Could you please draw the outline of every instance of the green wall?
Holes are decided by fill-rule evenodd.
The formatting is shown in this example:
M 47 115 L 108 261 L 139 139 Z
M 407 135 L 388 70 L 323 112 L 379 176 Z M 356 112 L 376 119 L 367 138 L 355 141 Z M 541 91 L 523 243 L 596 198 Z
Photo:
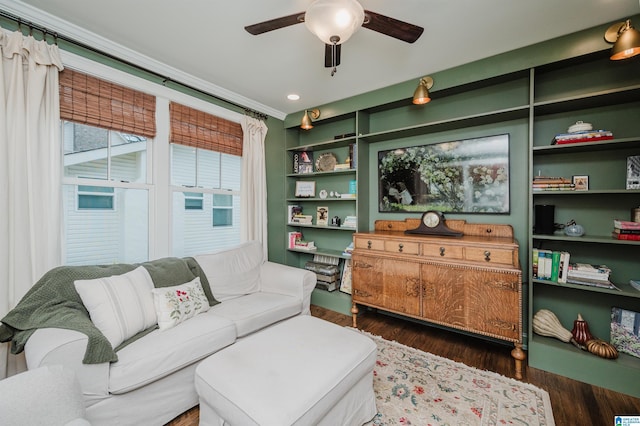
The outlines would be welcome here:
M 526 80 L 530 68 L 606 50 L 612 47 L 602 39 L 609 23 L 573 34 L 431 74 L 435 82 L 431 92 L 432 102 L 423 106 L 411 106 L 411 97 L 421 75 L 413 80 L 335 102 L 319 106 L 324 121 L 357 111 L 367 111 L 372 117 L 369 131 L 374 133 L 377 126 L 381 129 L 398 128 L 431 121 L 440 117 L 461 116 L 460 109 L 468 108 L 472 113 L 475 103 L 488 103 L 522 105 L 527 104 L 529 95 L 526 83 L 519 83 L 512 76 L 502 85 L 501 76 L 519 73 Z M 506 223 L 513 226 L 516 238 L 520 244 L 520 258 L 522 270 L 526 273 L 528 265 L 527 247 L 529 166 L 528 143 L 530 125 L 527 118 L 516 118 L 511 121 L 454 129 L 374 143 L 370 144 L 368 175 L 369 185 L 368 203 L 369 209 L 369 229 L 373 228 L 375 220 L 382 219 L 402 220 L 407 217 L 419 217 L 419 214 L 401 213 L 379 213 L 377 205 L 377 152 L 388 149 L 506 133 L 510 134 L 510 213 L 506 215 L 477 215 L 447 214 L 451 219 L 463 219 L 473 223 Z M 269 175 L 269 196 L 272 200 L 277 190 L 280 202 L 271 200 L 269 213 L 270 221 L 270 258 L 277 260 L 285 258 L 285 249 L 278 218 L 285 218 L 285 205 L 282 187 L 285 180 L 283 167 Z M 288 115 L 284 121 L 284 128 L 294 129 L 298 126 L 304 110 Z M 495 80 L 496 92 L 491 93 L 474 83 L 488 80 Z M 376 112 L 379 110 L 396 112 L 387 114 Z M 640 14 L 630 19 L 640 20 Z M 275 176 L 276 172 L 281 176 L 279 181 Z M 280 158 L 286 158 L 283 151 Z

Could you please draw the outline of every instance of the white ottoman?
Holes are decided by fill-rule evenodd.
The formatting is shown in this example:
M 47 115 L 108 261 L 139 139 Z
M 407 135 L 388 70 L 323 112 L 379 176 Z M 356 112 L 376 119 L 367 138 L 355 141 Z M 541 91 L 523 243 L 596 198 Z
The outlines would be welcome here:
M 308 425 L 361 425 L 371 420 L 377 413 L 373 388 L 373 372 L 378 350 L 373 341 L 360 333 L 308 315 L 301 315 L 267 328 L 243 339 L 205 359 L 196 369 L 195 385 L 200 401 L 200 425 L 269 426 Z

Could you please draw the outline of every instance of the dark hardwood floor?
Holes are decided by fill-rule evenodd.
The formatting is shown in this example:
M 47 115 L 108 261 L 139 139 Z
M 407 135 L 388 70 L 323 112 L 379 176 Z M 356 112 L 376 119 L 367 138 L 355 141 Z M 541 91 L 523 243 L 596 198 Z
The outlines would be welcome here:
M 360 313 L 358 320 L 358 328 L 389 340 L 394 340 L 400 343 L 481 369 L 488 370 L 510 377 L 514 376 L 514 364 L 510 352 L 512 347 L 416 323 L 371 310 Z M 640 415 L 640 399 L 587 384 L 526 366 L 524 370 L 524 381 L 544 389 L 549 393 L 556 425 L 561 426 L 614 426 L 614 415 Z M 351 326 L 351 317 L 312 305 L 312 315 L 343 326 Z M 169 426 L 196 426 L 198 422 L 198 411 L 197 407 L 170 421 Z

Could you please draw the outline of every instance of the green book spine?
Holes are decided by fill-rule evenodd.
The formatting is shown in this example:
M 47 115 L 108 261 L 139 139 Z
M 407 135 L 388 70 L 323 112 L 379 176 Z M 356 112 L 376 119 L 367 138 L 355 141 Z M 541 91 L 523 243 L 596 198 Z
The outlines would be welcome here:
M 532 251 L 532 274 L 534 279 L 538 279 L 538 270 L 539 252 L 537 248 L 533 248 Z
M 552 261 L 551 276 L 551 280 L 555 282 L 558 282 L 560 263 L 560 252 L 558 251 L 553 251 L 552 254 Z

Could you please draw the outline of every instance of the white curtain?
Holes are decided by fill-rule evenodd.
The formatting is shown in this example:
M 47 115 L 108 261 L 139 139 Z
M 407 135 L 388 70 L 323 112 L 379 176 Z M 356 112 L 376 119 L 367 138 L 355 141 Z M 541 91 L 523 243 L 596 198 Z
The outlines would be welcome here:
M 60 264 L 61 256 L 61 156 L 59 126 L 58 72 L 63 69 L 57 46 L 23 36 L 21 32 L 9 32 L 0 28 L 0 161 L 0 319 L 13 308 L 35 282 L 49 269 Z M 0 379 L 24 368 L 16 356 L 10 354 L 8 343 L 0 344 Z
M 243 133 L 243 154 L 241 184 L 241 241 L 257 240 L 262 242 L 264 258 L 268 259 L 267 236 L 267 203 L 266 180 L 265 148 L 264 143 L 268 129 L 263 121 L 245 115 L 241 122 Z

